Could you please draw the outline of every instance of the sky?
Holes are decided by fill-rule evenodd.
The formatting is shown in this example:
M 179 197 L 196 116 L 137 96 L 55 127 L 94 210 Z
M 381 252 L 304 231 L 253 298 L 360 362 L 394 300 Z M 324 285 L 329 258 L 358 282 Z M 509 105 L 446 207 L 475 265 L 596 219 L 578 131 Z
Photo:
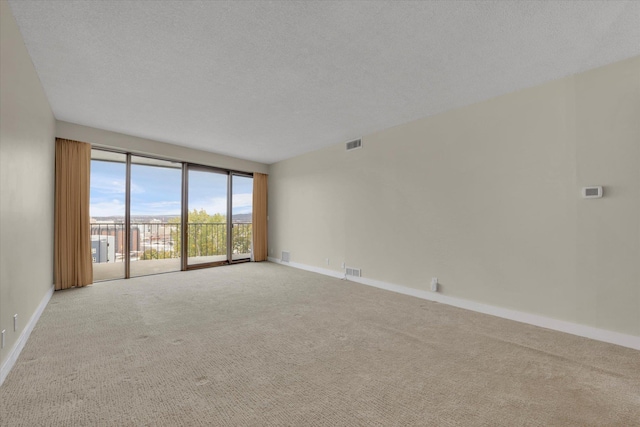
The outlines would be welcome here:
M 180 215 L 181 207 L 181 170 L 144 165 L 133 164 L 131 168 L 131 215 L 159 216 Z M 116 216 L 125 216 L 125 183 L 126 167 L 124 163 L 109 162 L 92 160 L 91 165 L 90 202 L 90 213 L 91 217 Z M 227 175 L 198 171 L 189 171 L 189 210 L 203 209 L 210 214 L 219 213 L 226 214 L 227 192 Z M 251 213 L 253 178 L 233 176 L 233 214 Z

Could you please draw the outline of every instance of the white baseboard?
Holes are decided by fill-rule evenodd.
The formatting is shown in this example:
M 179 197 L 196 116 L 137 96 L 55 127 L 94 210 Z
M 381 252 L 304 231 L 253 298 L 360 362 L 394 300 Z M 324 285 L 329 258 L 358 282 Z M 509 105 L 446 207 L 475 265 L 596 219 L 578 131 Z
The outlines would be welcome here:
M 0 368 L 0 386 L 1 386 L 16 362 L 27 341 L 37 322 L 52 296 L 55 288 L 52 286 L 43 297 L 39 305 L 22 331 L 18 339 L 8 353 L 9 355 L 5 362 L 4 362 Z
M 508 309 L 459 298 L 444 295 L 424 290 L 421 290 L 386 282 L 360 277 L 348 277 L 348 280 L 370 286 L 445 304 L 469 310 L 499 317 L 570 334 L 640 350 L 640 337 L 597 328 L 515 310 Z M 276 258 L 269 257 L 268 261 L 338 278 L 345 278 L 344 274 L 335 271 L 293 262 L 285 263 Z
M 310 266 L 309 265 L 292 262 L 282 262 L 279 258 L 268 257 L 267 260 L 271 262 L 288 266 L 294 267 L 300 269 L 317 273 L 341 279 L 345 277 L 344 273 L 342 273 L 335 271 L 318 267 Z

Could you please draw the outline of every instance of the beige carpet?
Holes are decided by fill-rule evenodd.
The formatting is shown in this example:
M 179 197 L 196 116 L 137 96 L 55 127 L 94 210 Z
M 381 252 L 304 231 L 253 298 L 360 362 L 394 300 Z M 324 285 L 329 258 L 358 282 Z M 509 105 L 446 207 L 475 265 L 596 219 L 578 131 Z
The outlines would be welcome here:
M 213 425 L 218 426 L 409 426 L 413 425 L 518 426 L 640 426 L 640 352 L 501 319 L 269 263 L 250 264 L 100 283 L 88 288 L 55 293 L 10 375 L 0 389 L 0 418 L 2 426 L 139 426 Z

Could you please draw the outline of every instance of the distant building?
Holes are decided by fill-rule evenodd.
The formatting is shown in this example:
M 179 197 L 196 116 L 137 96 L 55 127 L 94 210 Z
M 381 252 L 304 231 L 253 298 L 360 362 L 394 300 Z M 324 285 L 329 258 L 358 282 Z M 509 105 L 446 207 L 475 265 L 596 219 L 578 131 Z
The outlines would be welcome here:
M 120 261 L 125 251 L 125 247 L 124 224 L 109 223 L 101 222 L 99 223 L 91 223 L 91 230 L 92 242 L 94 241 L 94 237 L 97 238 L 101 236 L 109 236 L 113 237 L 113 242 L 109 241 L 109 246 L 113 245 L 113 256 L 109 258 L 109 262 Z M 132 252 L 136 252 L 140 250 L 140 232 L 136 226 L 132 224 L 130 238 L 131 245 L 130 247 Z M 95 261 L 98 262 L 106 262 L 104 261 Z

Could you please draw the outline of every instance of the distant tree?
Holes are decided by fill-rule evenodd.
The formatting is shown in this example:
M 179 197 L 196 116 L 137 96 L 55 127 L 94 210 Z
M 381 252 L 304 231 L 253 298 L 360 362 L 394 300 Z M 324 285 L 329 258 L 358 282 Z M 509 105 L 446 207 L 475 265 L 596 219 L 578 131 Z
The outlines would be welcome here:
M 188 213 L 187 237 L 188 245 L 187 251 L 189 257 L 201 256 L 222 255 L 226 254 L 226 239 L 227 235 L 226 222 L 226 216 L 218 213 L 210 215 L 203 209 L 195 209 Z M 181 252 L 180 235 L 181 231 L 180 226 L 180 218 L 171 218 L 168 223 L 178 224 L 171 231 L 174 244 L 174 252 L 178 257 Z
M 233 226 L 232 230 L 233 234 L 232 249 L 232 253 L 241 254 L 246 254 L 250 253 L 251 249 L 252 235 L 252 225 L 244 223 L 238 223 Z
M 145 250 L 140 258 L 140 260 L 151 260 L 158 259 L 158 251 L 155 249 L 149 249 Z
M 171 251 L 159 251 L 155 249 L 149 249 L 145 250 L 140 258 L 140 260 L 147 260 L 166 259 L 170 258 L 175 257 L 172 253 Z

